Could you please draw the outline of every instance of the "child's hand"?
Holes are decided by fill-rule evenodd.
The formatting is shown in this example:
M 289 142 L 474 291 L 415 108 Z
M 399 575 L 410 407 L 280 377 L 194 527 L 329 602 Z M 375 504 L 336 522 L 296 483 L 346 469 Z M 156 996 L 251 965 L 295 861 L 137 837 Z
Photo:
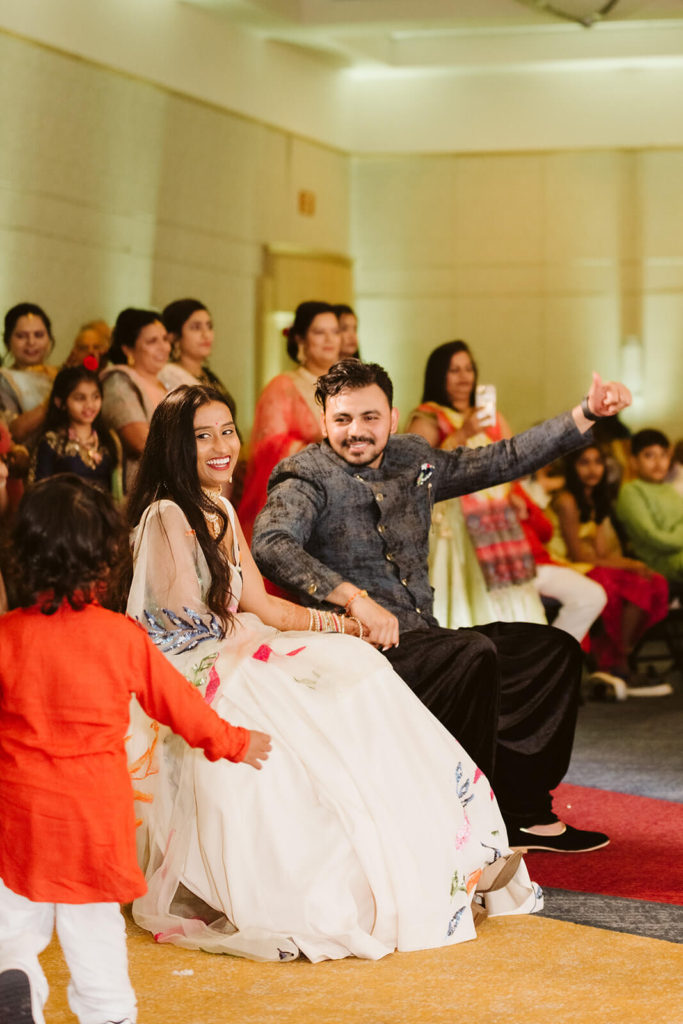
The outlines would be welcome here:
M 246 753 L 243 759 L 243 763 L 248 764 L 257 770 L 261 770 L 262 766 L 261 761 L 267 760 L 271 749 L 271 738 L 268 734 L 250 729 L 250 742 Z

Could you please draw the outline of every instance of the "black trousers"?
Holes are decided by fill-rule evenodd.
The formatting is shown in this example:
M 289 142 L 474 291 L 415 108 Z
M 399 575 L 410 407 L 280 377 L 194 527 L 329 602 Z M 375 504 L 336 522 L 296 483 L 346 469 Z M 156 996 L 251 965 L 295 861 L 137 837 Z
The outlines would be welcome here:
M 581 670 L 580 646 L 570 635 L 554 627 L 525 623 L 493 623 L 481 626 L 452 630 L 438 627 L 401 633 L 399 647 L 383 652 L 397 672 L 438 719 L 455 736 L 490 780 L 507 824 L 521 826 L 554 822 L 550 791 L 559 784 L 569 765 L 577 716 Z

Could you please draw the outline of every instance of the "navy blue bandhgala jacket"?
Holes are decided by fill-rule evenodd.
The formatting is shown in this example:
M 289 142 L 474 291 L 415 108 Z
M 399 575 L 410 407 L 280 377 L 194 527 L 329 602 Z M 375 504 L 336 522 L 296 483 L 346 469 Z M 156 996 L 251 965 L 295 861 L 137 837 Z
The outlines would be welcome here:
M 433 503 L 522 477 L 589 441 L 590 435 L 579 432 L 570 413 L 564 413 L 516 436 L 481 448 L 461 447 L 451 451 L 437 450 L 418 435 L 392 435 L 378 469 L 350 466 L 323 440 L 278 463 L 270 478 L 267 504 L 256 519 L 251 547 L 256 561 L 266 578 L 299 595 L 304 605 L 325 605 L 325 597 L 345 580 L 367 591 L 374 600 L 397 616 L 402 631 L 438 625 L 432 614 L 432 591 L 429 582 L 427 556 Z

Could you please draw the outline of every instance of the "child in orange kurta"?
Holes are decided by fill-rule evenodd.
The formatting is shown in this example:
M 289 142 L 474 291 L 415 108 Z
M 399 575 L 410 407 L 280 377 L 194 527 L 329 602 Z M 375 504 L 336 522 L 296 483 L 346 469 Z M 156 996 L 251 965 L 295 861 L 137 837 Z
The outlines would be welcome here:
M 138 624 L 100 606 L 93 597 L 114 569 L 126 537 L 109 497 L 70 474 L 44 480 L 24 495 L 14 536 L 15 575 L 23 589 L 20 606 L 0 617 L 0 801 L 4 819 L 0 835 L 0 1024 L 40 1024 L 48 988 L 36 957 L 50 940 L 55 922 L 70 972 L 69 1003 L 81 1024 L 135 1021 L 136 999 L 128 978 L 124 923 L 118 903 L 131 901 L 145 891 L 145 880 L 136 860 L 133 796 L 124 747 L 130 698 L 133 693 L 150 716 L 170 726 L 192 746 L 202 747 L 210 760 L 225 758 L 260 768 L 269 748 L 268 736 L 225 723 L 210 709 L 201 696 L 152 644 Z

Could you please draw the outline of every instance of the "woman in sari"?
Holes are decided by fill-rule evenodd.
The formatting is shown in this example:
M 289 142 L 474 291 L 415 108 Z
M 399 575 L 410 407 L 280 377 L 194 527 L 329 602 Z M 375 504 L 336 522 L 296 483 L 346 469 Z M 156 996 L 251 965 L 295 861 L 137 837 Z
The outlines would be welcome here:
M 213 319 L 206 305 L 194 298 L 174 300 L 163 309 L 162 318 L 171 346 L 170 360 L 189 373 L 197 383 L 211 386 L 223 393 L 236 419 L 236 402 L 221 380 L 213 371 L 208 363 L 215 340 Z
M 54 346 L 50 319 L 40 307 L 32 303 L 20 303 L 9 310 L 5 317 L 3 339 L 9 365 L 0 369 L 0 414 L 8 426 L 15 442 L 31 448 L 37 439 L 44 423 L 49 395 L 57 371 L 56 367 L 46 365 L 45 360 Z
M 351 955 L 376 959 L 392 951 L 446 945 L 475 937 L 474 919 L 483 913 L 522 913 L 538 908 L 538 893 L 518 855 L 509 855 L 504 825 L 488 782 L 457 742 L 426 709 L 372 646 L 347 634 L 363 632 L 357 619 L 303 608 L 267 594 L 233 509 L 220 492 L 238 458 L 239 442 L 225 397 L 213 388 L 181 387 L 163 399 L 152 417 L 148 441 L 127 509 L 133 532 L 134 571 L 127 610 L 219 715 L 272 735 L 272 752 L 264 772 L 246 772 L 228 762 L 210 763 L 132 706 L 130 759 L 141 819 L 138 848 L 149 891 L 132 905 L 136 921 L 163 942 L 265 960 L 290 960 L 302 954 L 314 961 Z
M 534 558 L 510 498 L 511 484 L 504 484 L 473 494 L 440 503 L 434 510 L 430 548 L 430 576 L 434 591 L 434 613 L 442 626 L 454 628 L 498 621 L 547 622 L 543 607 L 532 581 L 535 574 Z M 422 401 L 412 415 L 406 431 L 424 436 L 434 448 L 452 449 L 462 445 L 480 447 L 512 436 L 508 425 L 498 411 L 491 419 L 475 407 L 477 369 L 468 346 L 464 341 L 453 341 L 440 346 L 432 352 L 427 363 Z
M 255 518 L 265 503 L 269 476 L 278 462 L 322 438 L 319 407 L 315 403 L 314 395 L 318 377 L 327 372 L 340 358 L 341 339 L 338 319 L 333 307 L 326 302 L 308 301 L 297 306 L 294 322 L 287 335 L 287 352 L 290 358 L 299 364 L 297 369 L 278 375 L 265 387 L 256 405 L 250 445 L 250 451 L 239 513 L 245 535 L 250 543 Z
M 102 418 L 106 428 L 115 430 L 119 436 L 124 454 L 124 493 L 129 490 L 145 445 L 152 413 L 166 393 L 182 383 L 194 383 L 193 377 L 181 368 L 169 363 L 170 345 L 164 325 L 159 314 L 151 310 L 127 308 L 120 313 L 114 327 L 109 355 L 110 364 L 101 374 L 103 398 L 102 405 Z

